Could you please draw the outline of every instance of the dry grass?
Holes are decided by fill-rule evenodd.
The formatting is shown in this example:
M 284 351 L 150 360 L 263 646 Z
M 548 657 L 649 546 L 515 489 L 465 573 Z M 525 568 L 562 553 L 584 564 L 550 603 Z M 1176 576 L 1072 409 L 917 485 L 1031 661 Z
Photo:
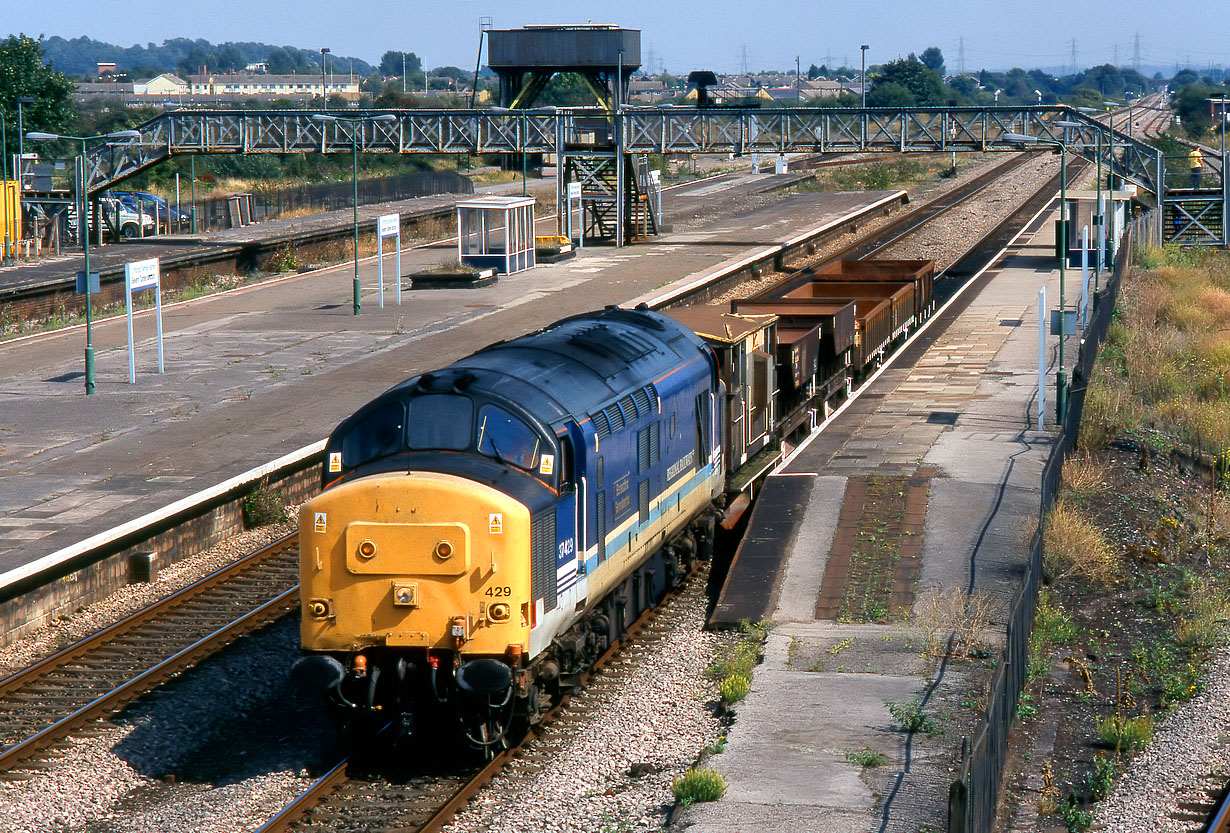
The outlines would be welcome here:
M 279 214 L 278 219 L 291 219 L 319 215 L 325 213 L 324 209 L 314 207 L 306 206 L 300 208 L 284 210 Z
M 1090 386 L 1080 440 L 1085 449 L 1101 448 L 1118 437 L 1129 437 L 1150 428 L 1172 445 L 1214 454 L 1230 447 L 1230 259 L 1222 252 L 1197 253 L 1167 250 L 1149 253 L 1146 262 L 1152 271 L 1133 271 L 1122 287 L 1115 317 Z
M 1073 491 L 1082 494 L 1093 494 L 1099 492 L 1105 486 L 1106 468 L 1087 454 L 1074 454 L 1065 458 L 1062 466 L 1061 475 L 1064 485 Z
M 916 599 L 910 617 L 904 624 L 907 636 L 922 644 L 924 652 L 932 656 L 943 656 L 949 652 L 949 642 L 951 638 L 953 656 L 964 658 L 985 647 L 980 635 L 989 624 L 992 607 L 991 598 L 983 593 L 968 595 L 959 588 L 946 589 L 931 588 L 921 592 Z
M 1225 589 L 1207 581 L 1190 581 L 1189 594 L 1176 630 L 1178 644 L 1197 649 L 1206 649 L 1225 644 L 1230 636 L 1230 596 Z
M 1079 576 L 1094 582 L 1105 584 L 1114 583 L 1120 574 L 1120 559 L 1103 536 L 1100 530 L 1069 501 L 1061 499 L 1056 502 L 1047 516 L 1043 542 L 1044 547 L 1043 556 L 1047 572 L 1056 580 L 1072 576 Z

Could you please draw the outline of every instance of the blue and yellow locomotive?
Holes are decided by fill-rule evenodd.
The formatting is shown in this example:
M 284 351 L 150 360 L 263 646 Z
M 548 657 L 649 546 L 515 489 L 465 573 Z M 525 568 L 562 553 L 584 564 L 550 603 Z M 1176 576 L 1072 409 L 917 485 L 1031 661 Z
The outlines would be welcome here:
M 427 715 L 454 714 L 471 744 L 491 752 L 503 745 L 510 726 L 534 722 L 552 693 L 592 662 L 646 608 L 652 605 L 712 544 L 714 514 L 726 487 L 722 442 L 724 392 L 714 354 L 693 331 L 656 311 L 612 308 L 563 320 L 531 335 L 492 345 L 446 368 L 411 378 L 367 404 L 333 431 L 325 450 L 324 490 L 301 510 L 302 680 L 311 680 L 354 717 L 394 724 L 409 735 Z

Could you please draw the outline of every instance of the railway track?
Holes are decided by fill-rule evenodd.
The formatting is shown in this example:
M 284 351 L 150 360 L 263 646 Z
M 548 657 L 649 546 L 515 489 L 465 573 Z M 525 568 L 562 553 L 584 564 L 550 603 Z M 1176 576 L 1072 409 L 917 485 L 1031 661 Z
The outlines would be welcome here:
M 0 684 L 0 772 L 10 771 L 50 748 L 91 721 L 111 713 L 220 650 L 241 636 L 252 632 L 298 607 L 297 535 L 281 539 L 82 640 L 6 678 Z
M 567 693 L 543 716 L 543 721 L 514 746 L 497 755 L 484 766 L 462 773 L 430 774 L 424 771 L 391 773 L 351 775 L 359 770 L 351 759 L 341 761 L 257 831 L 261 833 L 295 833 L 323 830 L 397 831 L 401 833 L 434 833 L 442 828 L 496 776 L 511 768 L 540 768 L 538 759 L 521 757 L 528 744 L 556 733 L 565 734 L 587 715 L 569 713 L 570 697 Z M 624 650 L 633 643 L 643 648 L 660 634 L 654 622 L 680 600 L 705 593 L 707 571 L 697 569 L 689 578 L 670 592 L 657 607 L 647 611 L 629 626 L 626 636 L 612 644 L 584 677 L 583 687 L 600 677 L 602 686 L 618 686 L 622 675 L 632 664 L 624 661 Z
M 212 654 L 241 635 L 278 618 L 297 606 L 296 536 L 291 536 L 143 611 L 0 682 L 0 711 L 6 718 L 0 736 L 0 772 L 17 769 L 22 763 L 50 750 L 77 729 L 117 709 Z M 395 780 L 367 776 L 346 762 L 320 781 L 309 796 L 289 807 L 264 829 L 374 829 L 381 826 L 422 830 L 435 830 L 502 769 L 526 765 L 513 750 L 477 772 L 445 775 L 412 773 Z M 959 200 L 950 197 L 912 219 L 912 229 L 941 216 Z M 1010 161 L 963 187 L 966 199 L 1015 165 Z M 898 223 L 877 233 L 881 247 L 902 236 Z M 566 716 L 547 731 L 559 731 L 584 716 Z M 703 592 L 703 582 L 691 581 L 692 592 Z M 252 611 L 239 620 L 233 615 L 243 607 Z M 391 807 L 399 811 L 395 819 L 387 817 Z M 633 626 L 637 631 L 646 624 L 644 619 Z

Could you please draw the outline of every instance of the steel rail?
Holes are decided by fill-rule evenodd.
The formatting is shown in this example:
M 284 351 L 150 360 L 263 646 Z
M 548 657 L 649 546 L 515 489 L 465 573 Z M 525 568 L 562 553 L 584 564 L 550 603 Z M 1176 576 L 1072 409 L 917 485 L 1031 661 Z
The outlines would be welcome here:
M 88 722 L 116 710 L 212 655 L 240 636 L 247 634 L 293 611 L 298 605 L 298 584 L 294 585 L 179 650 L 170 656 L 127 679 L 29 736 L 0 751 L 0 772 L 10 770 L 59 741 Z M 169 598 L 150 606 L 5 679 L 4 696 L 19 694 L 25 687 L 54 673 L 70 663 L 79 664 L 93 652 L 109 646 L 114 638 L 139 632 L 140 627 L 157 623 L 160 617 L 191 603 L 205 592 L 247 575 L 267 559 L 281 554 L 296 536 L 288 536 L 184 588 Z
M 0 680 L 0 697 L 4 697 L 53 671 L 84 657 L 92 651 L 110 643 L 162 615 L 199 597 L 204 593 L 260 565 L 270 558 L 280 554 L 297 541 L 297 533 L 293 533 L 275 541 L 149 605 L 110 625 Z
M 298 589 L 297 585 L 161 662 L 23 741 L 12 746 L 0 753 L 0 771 L 10 770 L 40 751 L 47 748 L 90 721 L 123 706 L 215 653 L 233 640 L 277 619 L 298 607 Z
M 401 823 L 395 828 L 400 833 L 438 833 L 484 788 L 513 760 L 521 749 L 540 736 L 542 729 L 548 726 L 564 713 L 570 704 L 571 696 L 566 692 L 543 716 L 542 721 L 528 732 L 514 745 L 496 755 L 434 811 L 427 820 L 416 828 L 410 828 Z M 312 809 L 327 801 L 336 793 L 344 792 L 350 782 L 347 773 L 351 760 L 345 759 L 336 764 L 302 793 L 257 829 L 256 833 L 289 833 L 302 821 L 306 821 Z M 583 675 L 581 685 L 587 684 L 594 674 L 603 672 L 623 650 L 636 639 L 648 623 L 661 613 L 669 603 L 680 596 L 701 574 L 701 567 L 695 567 L 684 580 L 668 591 L 656 606 L 645 611 L 627 627 L 624 635 L 613 642 Z

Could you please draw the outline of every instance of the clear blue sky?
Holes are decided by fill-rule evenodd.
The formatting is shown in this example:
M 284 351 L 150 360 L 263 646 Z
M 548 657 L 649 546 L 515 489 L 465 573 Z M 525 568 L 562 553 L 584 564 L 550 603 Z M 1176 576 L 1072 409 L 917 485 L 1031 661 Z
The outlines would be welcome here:
M 859 64 L 859 43 L 869 44 L 868 63 L 894 59 L 933 45 L 942 49 L 950 72 L 958 69 L 964 39 L 964 69 L 1059 68 L 1072 64 L 1073 39 L 1079 68 L 1113 61 L 1117 53 L 1119 66 L 1131 65 L 1137 33 L 1143 66 L 1230 66 L 1230 46 L 1225 25 L 1230 16 L 1222 0 L 1194 0 L 1169 11 L 1156 0 L 1042 0 L 990 2 L 896 0 L 827 2 L 814 0 L 738 2 L 727 0 L 629 0 L 601 3 L 554 0 L 439 0 L 433 3 L 386 0 L 214 0 L 210 2 L 179 2 L 164 0 L 30 0 L 14 4 L 2 26 L 31 35 L 85 36 L 125 47 L 179 37 L 203 38 L 212 42 L 255 41 L 313 49 L 328 46 L 335 54 L 359 57 L 375 64 L 386 50 L 405 50 L 421 55 L 430 66 L 474 66 L 480 17 L 490 17 L 497 29 L 536 23 L 610 22 L 642 30 L 642 60 L 677 74 L 700 68 L 724 72 L 789 67 L 799 55 L 804 69 L 811 63 Z

